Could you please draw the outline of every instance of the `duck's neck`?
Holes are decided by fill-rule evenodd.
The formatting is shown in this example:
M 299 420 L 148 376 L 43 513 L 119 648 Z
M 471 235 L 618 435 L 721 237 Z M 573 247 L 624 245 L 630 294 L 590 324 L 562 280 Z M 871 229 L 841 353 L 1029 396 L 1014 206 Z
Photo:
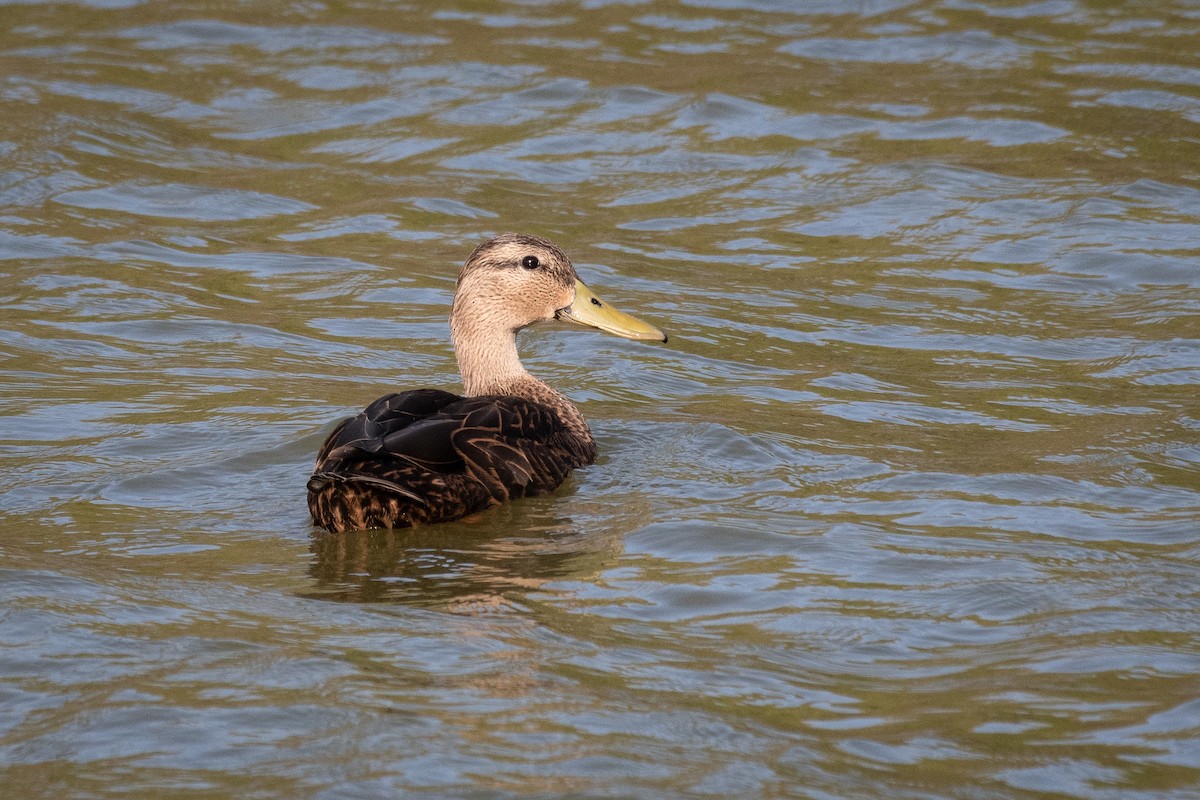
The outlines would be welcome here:
M 554 409 L 568 428 L 591 440 L 591 433 L 580 411 L 563 395 L 544 382 L 529 374 L 520 361 L 516 343 L 517 331 L 491 321 L 483 314 L 461 314 L 457 304 L 450 318 L 452 341 L 466 396 L 497 395 L 518 397 L 536 402 Z
M 486 318 L 465 322 L 463 314 L 453 313 L 450 322 L 453 345 L 466 396 L 475 396 L 493 394 L 510 394 L 512 387 L 519 387 L 527 381 L 536 381 L 521 364 L 516 345 L 516 331 L 497 324 L 490 324 Z

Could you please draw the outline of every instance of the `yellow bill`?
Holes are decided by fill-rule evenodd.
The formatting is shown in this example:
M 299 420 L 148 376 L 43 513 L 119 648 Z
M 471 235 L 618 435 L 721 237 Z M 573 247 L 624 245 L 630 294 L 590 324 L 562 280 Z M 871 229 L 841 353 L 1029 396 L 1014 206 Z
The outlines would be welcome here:
M 558 311 L 557 318 L 594 328 L 629 339 L 667 341 L 668 336 L 660 330 L 603 302 L 581 281 L 575 280 L 575 298 L 571 305 Z

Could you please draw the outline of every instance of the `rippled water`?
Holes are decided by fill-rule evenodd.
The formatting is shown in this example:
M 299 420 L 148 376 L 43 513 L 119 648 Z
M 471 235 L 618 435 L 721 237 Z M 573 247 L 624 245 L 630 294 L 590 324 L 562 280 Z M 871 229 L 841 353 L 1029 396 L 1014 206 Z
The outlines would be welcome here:
M 0 455 L 0 783 L 5 797 L 431 797 L 1192 798 L 1200 796 L 1200 336 L 1200 9 L 1193 3 L 692 0 L 680 3 L 149 4 L 98 0 L 92 4 L 0 4 Z M 553 494 L 438 528 L 330 537 L 310 529 L 302 492 L 314 452 L 333 422 L 387 390 L 457 384 L 445 321 L 457 266 L 482 237 L 511 229 L 556 239 L 600 294 L 673 334 L 664 347 L 557 329 L 524 334 L 527 365 L 578 401 L 598 434 L 602 460 Z

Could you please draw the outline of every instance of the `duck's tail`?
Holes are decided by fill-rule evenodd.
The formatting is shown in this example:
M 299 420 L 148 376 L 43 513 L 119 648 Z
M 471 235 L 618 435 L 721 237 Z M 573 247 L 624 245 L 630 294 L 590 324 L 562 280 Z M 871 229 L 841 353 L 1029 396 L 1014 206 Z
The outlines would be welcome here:
M 335 533 L 376 528 L 409 528 L 421 521 L 422 513 L 429 506 L 425 499 L 393 483 L 369 476 L 322 473 L 315 473 L 307 482 L 308 502 L 313 521 L 318 526 Z

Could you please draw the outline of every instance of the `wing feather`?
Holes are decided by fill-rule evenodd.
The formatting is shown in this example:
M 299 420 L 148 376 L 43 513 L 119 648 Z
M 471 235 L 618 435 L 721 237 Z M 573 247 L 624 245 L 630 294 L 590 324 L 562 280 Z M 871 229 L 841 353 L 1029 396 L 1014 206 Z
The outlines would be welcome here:
M 573 468 L 591 463 L 595 451 L 566 428 L 558 414 L 538 402 L 507 396 L 462 397 L 436 390 L 419 390 L 384 396 L 334 430 L 322 448 L 309 487 L 310 506 L 318 523 L 340 531 L 343 519 L 367 518 L 393 526 L 453 519 L 492 504 L 554 490 Z M 371 503 L 371 515 L 364 516 L 359 509 L 336 505 Z M 395 514 L 378 511 L 384 507 L 396 509 Z

